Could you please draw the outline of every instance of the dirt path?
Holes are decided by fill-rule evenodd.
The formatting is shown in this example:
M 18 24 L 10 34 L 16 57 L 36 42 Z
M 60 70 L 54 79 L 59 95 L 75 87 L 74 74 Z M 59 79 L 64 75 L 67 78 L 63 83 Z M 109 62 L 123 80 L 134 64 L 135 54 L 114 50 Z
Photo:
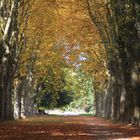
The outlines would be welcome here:
M 129 126 L 123 125 L 115 125 L 108 121 L 93 117 L 84 117 L 80 116 L 66 117 L 59 117 L 53 116 L 55 117 L 47 116 L 43 116 L 41 117 L 37 117 L 29 119 L 27 119 L 23 121 L 14 122 L 0 123 L 0 140 L 140 140 L 140 129 L 138 128 L 134 128 Z

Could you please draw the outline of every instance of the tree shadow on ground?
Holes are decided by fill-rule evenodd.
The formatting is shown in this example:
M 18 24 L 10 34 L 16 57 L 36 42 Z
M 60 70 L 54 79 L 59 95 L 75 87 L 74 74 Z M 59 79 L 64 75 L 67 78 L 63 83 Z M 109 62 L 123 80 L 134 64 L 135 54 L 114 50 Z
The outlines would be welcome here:
M 67 121 L 63 123 L 62 122 L 58 123 L 52 123 L 48 124 L 46 123 L 42 124 L 38 123 L 2 123 L 0 126 L 0 140 L 106 140 L 125 139 L 131 139 L 131 140 L 135 138 L 140 139 L 140 130 L 139 128 L 125 127 L 117 125 L 111 125 L 104 123 L 99 122 L 99 124 L 92 122 L 94 123 L 86 122 L 87 123 L 82 122 L 80 123 L 77 121 L 73 122 Z M 95 121 L 97 120 L 92 120 Z

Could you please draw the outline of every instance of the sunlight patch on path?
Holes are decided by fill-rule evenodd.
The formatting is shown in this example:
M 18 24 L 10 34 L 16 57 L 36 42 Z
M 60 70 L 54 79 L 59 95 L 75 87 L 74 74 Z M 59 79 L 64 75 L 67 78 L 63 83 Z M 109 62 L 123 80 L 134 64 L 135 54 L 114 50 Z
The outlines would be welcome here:
M 140 137 L 134 137 L 130 138 L 117 138 L 111 140 L 140 140 Z
M 48 115 L 52 115 L 65 116 L 79 116 L 81 114 L 88 114 L 84 111 L 80 111 L 76 112 L 70 111 L 64 111 L 64 112 L 60 110 L 48 110 L 47 113 L 48 111 Z

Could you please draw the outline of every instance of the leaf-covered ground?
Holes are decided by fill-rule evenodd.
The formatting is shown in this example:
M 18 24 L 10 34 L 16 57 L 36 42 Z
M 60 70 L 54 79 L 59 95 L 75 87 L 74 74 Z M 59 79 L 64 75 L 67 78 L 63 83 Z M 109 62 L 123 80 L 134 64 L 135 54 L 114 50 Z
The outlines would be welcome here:
M 113 124 L 109 121 L 90 116 L 73 116 L 69 117 L 59 116 L 40 116 L 36 117 L 20 121 L 12 122 L 6 122 L 0 123 L 0 140 L 140 140 L 140 128 L 135 128 L 128 125 L 117 124 Z

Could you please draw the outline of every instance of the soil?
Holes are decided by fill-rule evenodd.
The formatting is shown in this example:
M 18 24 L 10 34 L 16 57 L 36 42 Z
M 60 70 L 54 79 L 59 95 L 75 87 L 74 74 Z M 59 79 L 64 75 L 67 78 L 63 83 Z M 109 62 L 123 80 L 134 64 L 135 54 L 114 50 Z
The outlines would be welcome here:
M 129 125 L 112 123 L 111 121 L 106 120 L 90 116 L 53 116 L 45 115 L 43 116 L 38 116 L 28 119 L 16 121 L 4 122 L 0 123 L 0 140 L 140 140 L 140 128 L 136 127 L 133 127 Z

